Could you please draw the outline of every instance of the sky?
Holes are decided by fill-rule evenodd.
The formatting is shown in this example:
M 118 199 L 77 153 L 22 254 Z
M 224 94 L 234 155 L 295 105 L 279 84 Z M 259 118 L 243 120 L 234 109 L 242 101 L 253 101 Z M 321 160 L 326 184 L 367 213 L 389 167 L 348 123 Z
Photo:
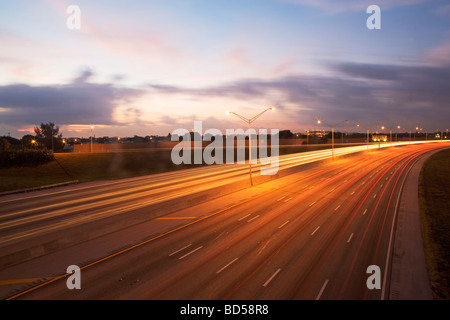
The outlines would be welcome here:
M 59 126 L 64 137 L 89 137 L 92 125 L 96 136 L 166 135 L 180 128 L 191 130 L 195 120 L 203 120 L 203 130 L 215 128 L 220 130 L 246 128 L 246 123 L 226 111 L 232 111 L 249 119 L 273 105 L 277 110 L 264 113 L 252 124 L 254 128 L 278 129 L 299 132 L 318 130 L 375 131 L 389 130 L 406 132 L 419 127 L 424 131 L 447 130 L 450 126 L 450 3 L 446 0 L 347 0 L 126 0 L 0 0 L 0 134 L 20 138 L 42 123 L 52 122 Z M 376 4 L 380 9 L 380 29 L 368 29 L 367 22 L 376 16 L 366 8 Z M 72 5 L 79 7 L 79 28 L 72 28 L 76 13 L 67 9 Z

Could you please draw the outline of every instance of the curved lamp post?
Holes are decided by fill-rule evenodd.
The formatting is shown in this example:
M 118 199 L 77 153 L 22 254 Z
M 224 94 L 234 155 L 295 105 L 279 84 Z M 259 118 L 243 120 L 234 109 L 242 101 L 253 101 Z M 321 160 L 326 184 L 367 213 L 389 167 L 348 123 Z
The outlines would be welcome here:
M 251 123 L 253 122 L 263 114 L 266 112 L 270 110 L 275 110 L 275 107 L 271 107 L 266 109 L 252 118 L 247 118 L 240 115 L 234 112 L 228 111 L 227 110 L 227 115 L 231 114 L 235 115 L 248 124 L 249 132 L 249 159 L 250 177 L 250 181 L 252 186 L 253 186 L 252 173 L 252 167 L 251 148 Z

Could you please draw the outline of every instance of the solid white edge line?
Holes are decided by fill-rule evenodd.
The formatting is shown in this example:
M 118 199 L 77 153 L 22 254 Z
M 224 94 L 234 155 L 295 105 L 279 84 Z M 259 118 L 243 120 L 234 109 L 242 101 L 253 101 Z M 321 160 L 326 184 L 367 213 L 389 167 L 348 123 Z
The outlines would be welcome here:
M 387 279 L 389 262 L 390 258 L 390 254 L 394 235 L 394 229 L 396 217 L 398 213 L 399 206 L 401 195 L 403 191 L 404 185 L 406 181 L 408 175 L 410 171 L 414 166 L 418 160 L 418 158 L 416 158 L 414 162 L 408 169 L 403 179 L 398 195 L 397 199 L 394 213 L 391 227 L 390 240 L 389 238 L 388 251 L 386 256 L 385 269 L 386 269 L 384 274 L 381 295 L 381 300 L 385 300 L 386 288 Z

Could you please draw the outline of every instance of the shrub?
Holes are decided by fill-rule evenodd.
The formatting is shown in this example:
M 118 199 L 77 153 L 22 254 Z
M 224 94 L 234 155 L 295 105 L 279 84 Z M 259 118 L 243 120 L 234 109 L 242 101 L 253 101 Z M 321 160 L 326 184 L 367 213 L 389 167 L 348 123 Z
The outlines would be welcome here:
M 17 166 L 26 165 L 36 165 L 50 162 L 50 161 L 54 160 L 54 156 L 52 152 L 45 149 L 38 150 L 28 149 L 22 150 L 14 150 L 0 151 L 0 166 L 5 167 Z

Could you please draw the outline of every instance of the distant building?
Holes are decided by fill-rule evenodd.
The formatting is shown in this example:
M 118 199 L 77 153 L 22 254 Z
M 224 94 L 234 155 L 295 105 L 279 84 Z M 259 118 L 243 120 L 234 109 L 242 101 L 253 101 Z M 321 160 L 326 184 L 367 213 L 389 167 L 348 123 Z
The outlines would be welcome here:
M 387 135 L 379 134 L 373 134 L 372 137 L 372 141 L 375 142 L 387 142 L 388 140 Z

